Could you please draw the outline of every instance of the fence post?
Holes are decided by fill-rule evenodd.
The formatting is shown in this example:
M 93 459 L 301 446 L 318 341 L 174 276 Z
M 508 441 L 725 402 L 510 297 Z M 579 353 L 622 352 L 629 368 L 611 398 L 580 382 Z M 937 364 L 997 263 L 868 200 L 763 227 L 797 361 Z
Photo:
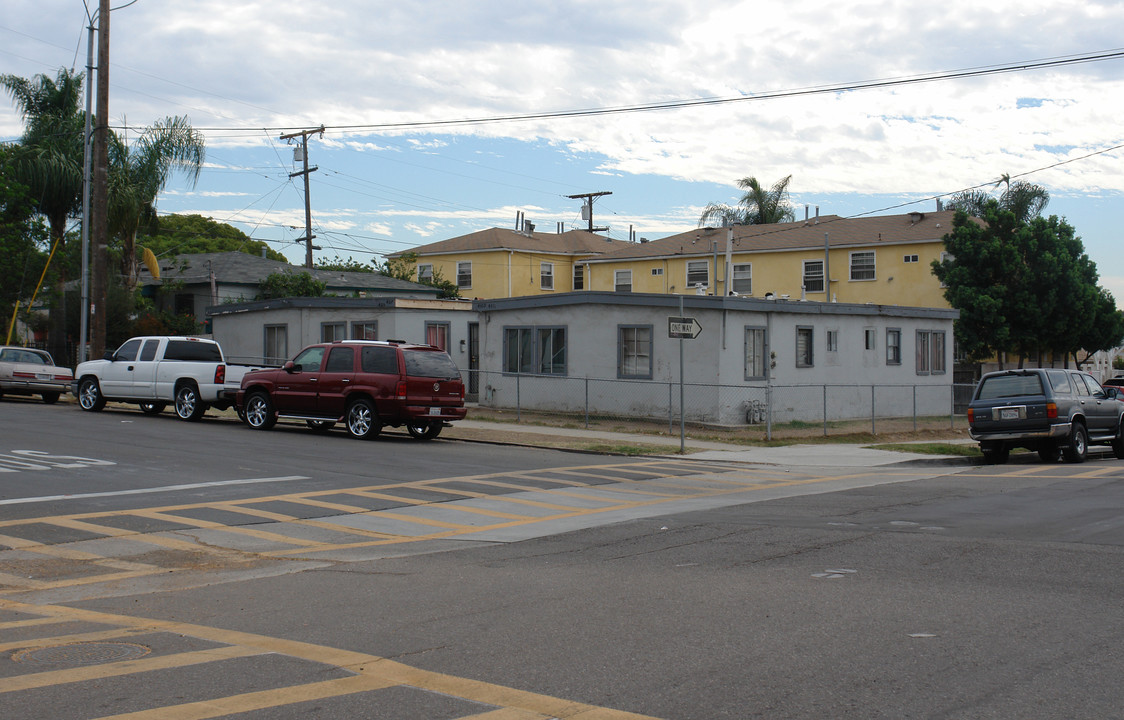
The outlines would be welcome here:
M 673 412 L 673 382 L 668 382 L 668 431 L 669 437 L 673 432 L 673 421 L 674 417 Z
M 872 435 L 876 435 L 875 406 L 875 385 L 871 385 L 871 407 Z
M 950 429 L 955 429 L 955 383 L 950 385 Z
M 772 402 L 773 394 L 771 385 L 766 385 L 766 439 L 770 442 L 772 439 Z
M 589 379 L 587 375 L 584 380 L 585 390 L 585 426 L 587 430 L 589 427 Z
M 917 427 L 917 386 L 913 385 L 912 389 L 913 393 L 913 429 L 916 433 Z
M 825 383 L 822 387 L 823 422 L 823 434 L 826 438 L 828 434 L 828 423 L 827 400 L 827 387 Z
M 521 421 L 521 386 L 520 382 L 521 374 L 516 374 L 516 387 L 517 391 L 516 395 L 517 413 L 517 423 Z

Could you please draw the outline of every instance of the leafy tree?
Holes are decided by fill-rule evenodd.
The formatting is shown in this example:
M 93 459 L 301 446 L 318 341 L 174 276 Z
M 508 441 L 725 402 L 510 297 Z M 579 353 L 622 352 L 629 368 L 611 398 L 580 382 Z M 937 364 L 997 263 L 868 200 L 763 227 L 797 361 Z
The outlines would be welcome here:
M 258 299 L 268 299 L 288 297 L 323 297 L 328 283 L 315 280 L 310 273 L 306 272 L 297 273 L 282 272 L 270 274 L 260 282 Z
M 230 225 L 196 214 L 158 216 L 155 224 L 141 226 L 137 236 L 137 244 L 149 249 L 159 257 L 172 255 L 226 252 L 243 252 L 259 257 L 265 249 L 267 258 L 288 263 L 284 255 L 269 248 L 265 242 L 252 239 L 240 230 Z
M 395 258 L 388 258 L 382 265 L 376 265 L 377 271 L 388 277 L 435 287 L 441 291 L 437 298 L 459 298 L 459 289 L 456 283 L 444 278 L 440 271 L 434 268 L 431 279 L 427 281 L 420 281 L 416 276 L 416 270 L 418 255 L 412 251 Z
M 374 273 L 378 272 L 378 268 L 374 265 L 357 261 L 349 256 L 347 260 L 343 260 L 338 255 L 331 262 L 321 261 L 315 262 L 315 268 L 323 270 L 345 272 L 357 272 Z
M 136 239 L 140 224 L 146 220 L 149 224 L 155 222 L 157 197 L 177 171 L 184 173 L 194 184 L 202 168 L 205 154 L 205 144 L 202 134 L 194 130 L 185 117 L 169 117 L 145 129 L 131 146 L 118 133 L 112 133 L 110 138 L 109 207 L 110 232 L 121 242 L 122 275 L 128 288 L 135 287 L 137 266 Z
M 40 249 L 48 240 L 46 227 L 35 214 L 35 206 L 28 194 L 26 186 L 19 183 L 12 168 L 14 148 L 7 145 L 0 145 L 0 317 L 5 338 L 17 302 L 29 296 L 41 274 L 46 258 Z
M 1085 360 L 1078 358 L 1077 351 L 1093 352 L 1117 346 L 1124 337 L 1124 317 L 1116 308 L 1111 295 L 1097 286 L 1098 274 L 1071 225 L 1055 216 L 1024 222 L 993 198 L 982 207 L 982 223 L 961 210 L 955 216 L 952 231 L 943 239 L 950 258 L 933 264 L 934 275 L 946 286 L 945 298 L 962 313 L 955 332 L 961 350 L 974 362 L 998 352 L 1016 353 L 1021 358 L 1044 350 L 1073 355 L 1078 365 Z
M 700 227 L 713 223 L 723 226 L 737 224 L 749 225 L 788 222 L 795 219 L 795 210 L 789 202 L 788 186 L 793 176 L 789 175 L 775 183 L 771 188 L 765 189 L 755 177 L 750 176 L 737 180 L 737 187 L 746 191 L 736 207 L 721 203 L 709 203 L 704 209 L 699 221 Z
M 27 187 L 39 213 L 47 219 L 51 243 L 64 258 L 67 221 L 79 211 L 83 184 L 84 128 L 85 113 L 80 108 L 84 74 L 60 68 L 54 80 L 42 74 L 27 79 L 12 75 L 0 75 L 0 83 L 12 97 L 24 120 L 25 129 L 13 157 L 14 175 Z M 53 273 L 56 289 L 51 311 L 50 351 L 57 357 L 65 357 L 65 309 L 62 302 L 68 272 L 64 265 Z

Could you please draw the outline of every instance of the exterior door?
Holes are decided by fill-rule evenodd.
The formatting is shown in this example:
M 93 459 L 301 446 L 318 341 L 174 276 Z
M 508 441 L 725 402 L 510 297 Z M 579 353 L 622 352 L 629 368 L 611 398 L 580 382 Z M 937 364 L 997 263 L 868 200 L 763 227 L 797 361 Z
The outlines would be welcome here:
M 100 376 L 101 387 L 103 395 L 110 397 L 130 397 L 132 392 L 132 378 L 135 368 L 136 360 L 142 343 L 141 339 L 132 339 L 120 346 L 114 354 L 112 362 L 108 363 L 103 369 Z
M 468 375 L 466 391 L 466 400 L 476 402 L 479 398 L 479 322 L 469 322 L 468 327 Z
M 317 381 L 317 395 L 316 415 L 338 418 L 343 416 L 345 408 L 347 394 L 354 377 L 356 348 L 349 346 L 330 347 L 327 359 Z
M 276 385 L 274 393 L 274 405 L 281 414 L 316 416 L 318 388 L 321 367 L 325 354 L 325 346 L 313 346 L 303 351 L 294 359 L 291 371 L 282 371 Z
M 156 389 L 157 354 L 161 340 L 156 338 L 151 338 L 144 341 L 141 347 L 131 372 L 129 397 L 138 398 L 154 398 Z

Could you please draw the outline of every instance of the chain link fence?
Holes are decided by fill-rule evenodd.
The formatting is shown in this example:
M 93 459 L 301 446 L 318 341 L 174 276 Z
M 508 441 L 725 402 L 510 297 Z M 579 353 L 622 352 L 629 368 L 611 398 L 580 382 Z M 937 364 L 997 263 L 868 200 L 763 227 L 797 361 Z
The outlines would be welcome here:
M 964 413 L 974 385 L 952 384 L 876 385 L 800 385 L 679 383 L 675 381 L 633 380 L 502 373 L 487 371 L 464 371 L 466 386 L 477 388 L 475 413 L 523 422 L 592 428 L 609 426 L 617 429 L 633 424 L 641 431 L 679 434 L 682 424 L 709 432 L 732 433 L 764 439 L 859 433 L 875 434 L 966 429 Z

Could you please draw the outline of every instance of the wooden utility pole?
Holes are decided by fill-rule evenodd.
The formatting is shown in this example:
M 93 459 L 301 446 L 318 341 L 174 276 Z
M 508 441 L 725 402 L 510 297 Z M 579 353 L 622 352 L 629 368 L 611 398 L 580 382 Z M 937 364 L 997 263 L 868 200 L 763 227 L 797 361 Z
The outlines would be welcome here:
M 312 241 L 315 236 L 312 233 L 311 220 L 310 186 L 309 177 L 310 173 L 316 171 L 317 167 L 309 167 L 308 154 L 308 136 L 316 133 L 323 134 L 325 130 L 324 125 L 316 129 L 281 135 L 280 139 L 290 140 L 299 137 L 300 139 L 303 164 L 303 170 L 298 172 L 290 173 L 290 178 L 303 174 L 304 182 L 305 214 L 306 220 L 306 232 L 304 237 L 297 242 L 306 242 L 306 256 L 305 265 L 308 269 L 313 267 L 313 261 L 312 252 L 314 248 Z
M 92 233 L 92 296 L 89 308 L 83 308 L 83 312 L 89 312 L 91 319 L 91 357 L 100 358 L 105 352 L 107 323 L 108 249 L 108 146 L 110 5 L 109 0 L 99 0 L 99 13 L 97 90 L 93 150 L 93 185 L 90 229 Z
M 587 230 L 591 233 L 604 231 L 608 231 L 610 227 L 595 227 L 593 217 L 593 203 L 595 198 L 613 194 L 608 191 L 571 195 L 565 196 L 570 199 L 584 199 L 583 208 L 583 214 L 588 222 Z

